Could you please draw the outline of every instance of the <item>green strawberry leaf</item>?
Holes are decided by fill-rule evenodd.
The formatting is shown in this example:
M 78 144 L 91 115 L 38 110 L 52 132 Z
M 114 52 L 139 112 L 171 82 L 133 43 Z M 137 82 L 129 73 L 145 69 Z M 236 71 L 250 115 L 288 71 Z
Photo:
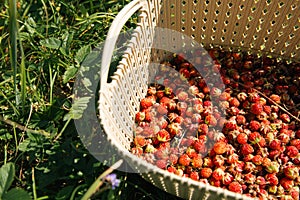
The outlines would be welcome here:
M 0 168 L 0 197 L 8 190 L 12 183 L 14 178 L 15 171 L 15 167 L 13 163 L 8 163 L 4 165 Z

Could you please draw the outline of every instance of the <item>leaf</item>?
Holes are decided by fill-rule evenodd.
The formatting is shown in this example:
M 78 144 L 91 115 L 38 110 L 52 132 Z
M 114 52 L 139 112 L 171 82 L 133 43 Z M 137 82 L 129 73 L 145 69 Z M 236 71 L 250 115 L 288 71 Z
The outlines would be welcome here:
M 76 73 L 77 73 L 78 70 L 79 69 L 71 65 L 72 66 L 68 67 L 63 76 L 63 82 L 64 84 L 68 82 L 70 79 L 74 78 Z
M 21 200 L 19 199 L 24 200 L 32 200 L 31 196 L 24 190 L 20 188 L 14 188 L 10 190 L 5 194 L 3 196 L 3 200 Z
M 2 135 L 1 133 L 0 138 L 0 140 L 6 140 L 4 141 L 12 139 L 14 137 L 9 133 L 8 132 Z
M 72 107 L 69 112 L 65 115 L 63 120 L 66 121 L 70 119 L 80 119 L 82 117 L 83 113 L 87 107 L 90 99 L 92 98 L 90 97 L 81 97 L 83 98 L 76 99 L 73 104 Z
M 24 141 L 19 144 L 18 149 L 22 152 L 24 152 L 28 150 L 28 146 L 30 143 L 30 139 L 25 139 Z
M 13 181 L 15 172 L 15 168 L 13 163 L 8 163 L 4 165 L 0 168 L 0 197 L 8 190 L 11 185 Z
M 80 65 L 80 63 L 82 63 L 85 58 L 91 51 L 91 47 L 90 45 L 86 45 L 86 46 L 81 47 L 77 52 L 75 56 L 75 61 L 78 62 L 76 63 Z
M 56 38 L 46 38 L 48 39 L 44 39 L 40 41 L 40 44 L 51 49 L 58 49 L 61 45 L 61 40 L 60 40 Z
M 74 188 L 73 186 L 69 186 L 65 187 L 58 192 L 55 198 L 57 200 L 62 200 L 69 199 L 69 196 L 70 198 L 72 192 Z

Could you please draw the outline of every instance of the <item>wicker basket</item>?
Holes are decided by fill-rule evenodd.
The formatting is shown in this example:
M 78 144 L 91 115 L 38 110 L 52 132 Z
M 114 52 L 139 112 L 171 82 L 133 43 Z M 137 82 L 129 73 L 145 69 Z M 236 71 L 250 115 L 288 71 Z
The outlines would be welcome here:
M 121 11 L 115 19 L 109 31 L 102 58 L 101 81 L 99 109 L 101 123 L 109 141 L 129 164 L 145 179 L 165 191 L 186 199 L 249 199 L 247 197 L 205 184 L 194 181 L 188 178 L 183 178 L 160 169 L 133 155 L 129 151 L 131 142 L 133 138 L 134 117 L 139 108 L 139 100 L 145 96 L 149 82 L 149 63 L 154 61 L 159 62 L 168 54 L 151 50 L 155 40 L 155 27 L 167 28 L 185 34 L 205 47 L 217 47 L 229 50 L 241 49 L 262 54 L 275 54 L 276 56 L 299 60 L 300 53 L 299 26 L 300 13 L 298 0 L 292 1 L 284 0 L 280 1 L 270 0 L 235 1 L 229 0 L 218 1 L 204 0 L 134 0 Z M 111 83 L 107 83 L 108 71 L 117 37 L 127 20 L 135 13 L 138 13 L 138 23 L 128 47 L 123 56 L 113 77 Z M 168 44 L 172 44 L 176 39 L 175 35 L 170 34 L 162 37 Z M 171 51 L 175 52 L 183 47 L 174 45 Z

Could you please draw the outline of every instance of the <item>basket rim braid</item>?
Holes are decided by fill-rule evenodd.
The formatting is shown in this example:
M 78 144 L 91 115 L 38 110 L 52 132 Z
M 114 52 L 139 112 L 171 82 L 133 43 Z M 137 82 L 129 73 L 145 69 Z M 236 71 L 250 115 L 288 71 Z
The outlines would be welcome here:
M 133 0 L 120 11 L 114 20 L 108 32 L 103 51 L 101 62 L 101 75 L 98 106 L 100 122 L 109 142 L 128 163 L 134 169 L 146 180 L 165 191 L 186 199 L 254 199 L 244 195 L 240 194 L 199 182 L 185 177 L 181 177 L 153 165 L 129 152 L 130 145 L 133 135 L 133 130 L 131 126 L 134 121 L 133 117 L 135 112 L 139 109 L 139 100 L 145 95 L 145 91 L 147 84 L 139 85 L 145 69 L 137 67 L 135 60 L 139 61 L 144 64 L 150 60 L 147 58 L 141 62 L 137 57 L 142 45 L 147 45 L 151 46 L 152 38 L 148 41 L 146 35 L 148 34 L 152 35 L 154 33 L 145 31 L 145 29 L 157 26 L 164 27 L 167 23 L 172 24 L 173 19 L 169 19 L 165 11 L 160 11 L 163 0 Z M 107 84 L 107 78 L 111 60 L 116 42 L 123 27 L 133 14 L 139 12 L 139 22 L 132 37 L 131 42 L 124 54 L 117 68 L 117 72 L 111 77 L 112 81 Z M 170 7 L 175 9 L 177 0 L 166 0 L 164 3 L 170 2 Z M 207 44 L 213 44 L 213 39 L 204 37 L 203 41 Z M 176 24 L 172 28 L 186 31 L 187 28 L 182 29 L 181 25 L 185 23 L 180 25 Z M 224 42 L 221 46 L 235 46 L 237 45 Z M 299 55 L 299 51 L 297 48 L 292 55 Z M 158 15 L 162 15 L 163 20 L 158 21 Z M 230 0 L 224 0 L 225 4 L 229 5 Z M 206 34 L 213 34 L 213 30 L 209 30 Z M 189 2 L 196 5 L 198 0 Z M 146 40 L 150 43 L 144 44 Z M 121 120 L 126 118 L 126 122 Z M 180 5 L 182 1 L 178 1 Z M 147 80 L 147 76 L 143 79 Z M 299 42 L 299 37 L 296 42 Z M 247 46 L 242 47 L 247 49 Z

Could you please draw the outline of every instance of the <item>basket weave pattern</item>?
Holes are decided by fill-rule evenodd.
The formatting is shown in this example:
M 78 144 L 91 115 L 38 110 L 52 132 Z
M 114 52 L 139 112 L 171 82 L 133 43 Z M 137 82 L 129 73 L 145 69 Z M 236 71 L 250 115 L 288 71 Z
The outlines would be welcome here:
M 140 99 L 144 97 L 148 88 L 149 72 L 148 66 L 149 62 L 163 60 L 166 54 L 162 54 L 157 51 L 150 50 L 155 36 L 154 27 L 168 28 L 185 34 L 206 47 L 220 47 L 228 50 L 245 49 L 250 52 L 256 52 L 277 55 L 299 61 L 300 53 L 299 22 L 300 16 L 299 1 L 284 1 L 266 0 L 240 1 L 224 0 L 220 1 L 202 0 L 179 0 L 144 0 L 140 1 L 134 0 L 126 9 L 125 13 L 131 9 L 138 11 L 138 23 L 128 46 L 113 77 L 111 83 L 101 82 L 99 107 L 101 123 L 110 143 L 117 148 L 119 152 L 136 171 L 141 173 L 142 177 L 158 187 L 168 192 L 187 199 L 249 199 L 247 197 L 205 184 L 197 182 L 187 178 L 182 178 L 153 166 L 129 153 L 130 145 L 133 139 L 135 113 L 139 110 Z M 170 34 L 162 38 L 168 43 L 176 43 Z M 103 56 L 105 64 L 102 68 L 109 67 L 110 58 Z M 100 78 L 106 80 L 107 73 L 102 69 Z M 182 49 L 182 46 L 174 46 L 174 52 L 178 49 Z M 121 22 L 117 20 L 116 25 Z M 112 29 L 111 33 L 116 32 Z

